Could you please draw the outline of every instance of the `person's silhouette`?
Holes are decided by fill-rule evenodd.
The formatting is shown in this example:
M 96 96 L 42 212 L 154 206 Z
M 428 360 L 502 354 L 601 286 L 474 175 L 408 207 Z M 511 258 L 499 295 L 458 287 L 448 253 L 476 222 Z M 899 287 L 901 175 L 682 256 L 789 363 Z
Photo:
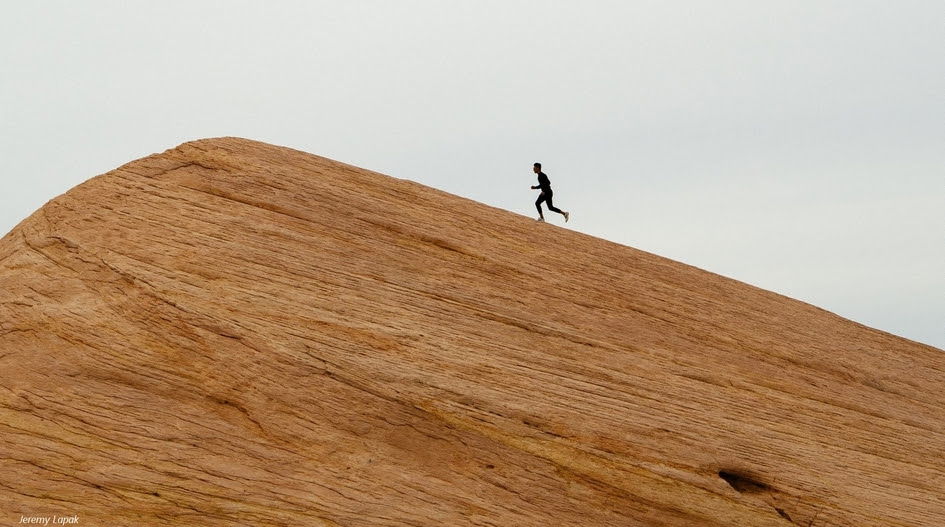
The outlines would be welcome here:
M 539 214 L 538 222 L 545 222 L 541 204 L 542 202 L 546 202 L 549 210 L 563 215 L 566 223 L 569 219 L 569 212 L 562 211 L 554 206 L 552 201 L 553 195 L 549 178 L 541 169 L 541 163 L 533 163 L 533 172 L 538 175 L 538 186 L 531 186 L 531 189 L 540 189 L 541 192 L 535 204 Z

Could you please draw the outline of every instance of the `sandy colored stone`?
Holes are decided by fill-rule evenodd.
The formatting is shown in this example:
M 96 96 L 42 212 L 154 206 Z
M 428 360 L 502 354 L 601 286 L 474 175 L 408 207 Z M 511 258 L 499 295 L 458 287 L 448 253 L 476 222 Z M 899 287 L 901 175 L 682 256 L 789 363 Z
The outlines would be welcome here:
M 427 526 L 945 526 L 945 356 L 942 351 L 850 322 L 818 308 L 657 256 L 314 155 L 242 139 L 224 138 L 191 142 L 92 179 L 45 205 L 0 241 L 0 523 L 13 526 L 22 516 L 79 515 L 80 525 Z

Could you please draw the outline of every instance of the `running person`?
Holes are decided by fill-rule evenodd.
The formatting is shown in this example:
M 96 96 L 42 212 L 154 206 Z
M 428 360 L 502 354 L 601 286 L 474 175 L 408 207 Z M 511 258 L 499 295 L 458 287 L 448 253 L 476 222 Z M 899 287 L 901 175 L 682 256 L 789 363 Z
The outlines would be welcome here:
M 541 163 L 534 163 L 533 168 L 534 173 L 538 174 L 538 186 L 531 186 L 531 189 L 540 189 L 541 192 L 535 204 L 539 214 L 538 222 L 545 222 L 541 205 L 542 201 L 546 202 L 549 210 L 563 215 L 566 223 L 569 218 L 569 212 L 562 211 L 554 206 L 552 201 L 553 197 L 553 193 L 548 176 L 541 171 Z

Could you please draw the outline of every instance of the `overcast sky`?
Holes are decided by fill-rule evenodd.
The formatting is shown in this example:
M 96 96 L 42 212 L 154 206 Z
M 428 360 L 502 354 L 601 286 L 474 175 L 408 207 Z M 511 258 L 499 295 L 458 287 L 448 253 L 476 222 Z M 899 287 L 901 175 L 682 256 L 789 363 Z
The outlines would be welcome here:
M 0 235 L 48 201 L 79 183 L 131 160 L 198 138 L 233 135 L 284 145 L 422 183 L 521 214 L 534 216 L 531 163 L 541 160 L 555 187 L 555 204 L 573 213 L 569 228 L 652 252 L 809 302 L 867 325 L 945 349 L 945 0 L 494 1 L 42 1 L 0 1 Z

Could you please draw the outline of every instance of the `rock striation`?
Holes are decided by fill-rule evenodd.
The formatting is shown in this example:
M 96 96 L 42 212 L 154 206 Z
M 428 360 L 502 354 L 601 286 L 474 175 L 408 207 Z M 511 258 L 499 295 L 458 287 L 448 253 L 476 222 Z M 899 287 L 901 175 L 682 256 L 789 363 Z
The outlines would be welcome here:
M 0 521 L 12 525 L 34 517 L 78 518 L 79 525 L 326 526 L 945 526 L 945 356 L 942 351 L 853 323 L 810 305 L 644 252 L 560 228 L 401 180 L 293 150 L 234 137 L 190 142 L 89 180 L 41 208 L 0 240 Z

